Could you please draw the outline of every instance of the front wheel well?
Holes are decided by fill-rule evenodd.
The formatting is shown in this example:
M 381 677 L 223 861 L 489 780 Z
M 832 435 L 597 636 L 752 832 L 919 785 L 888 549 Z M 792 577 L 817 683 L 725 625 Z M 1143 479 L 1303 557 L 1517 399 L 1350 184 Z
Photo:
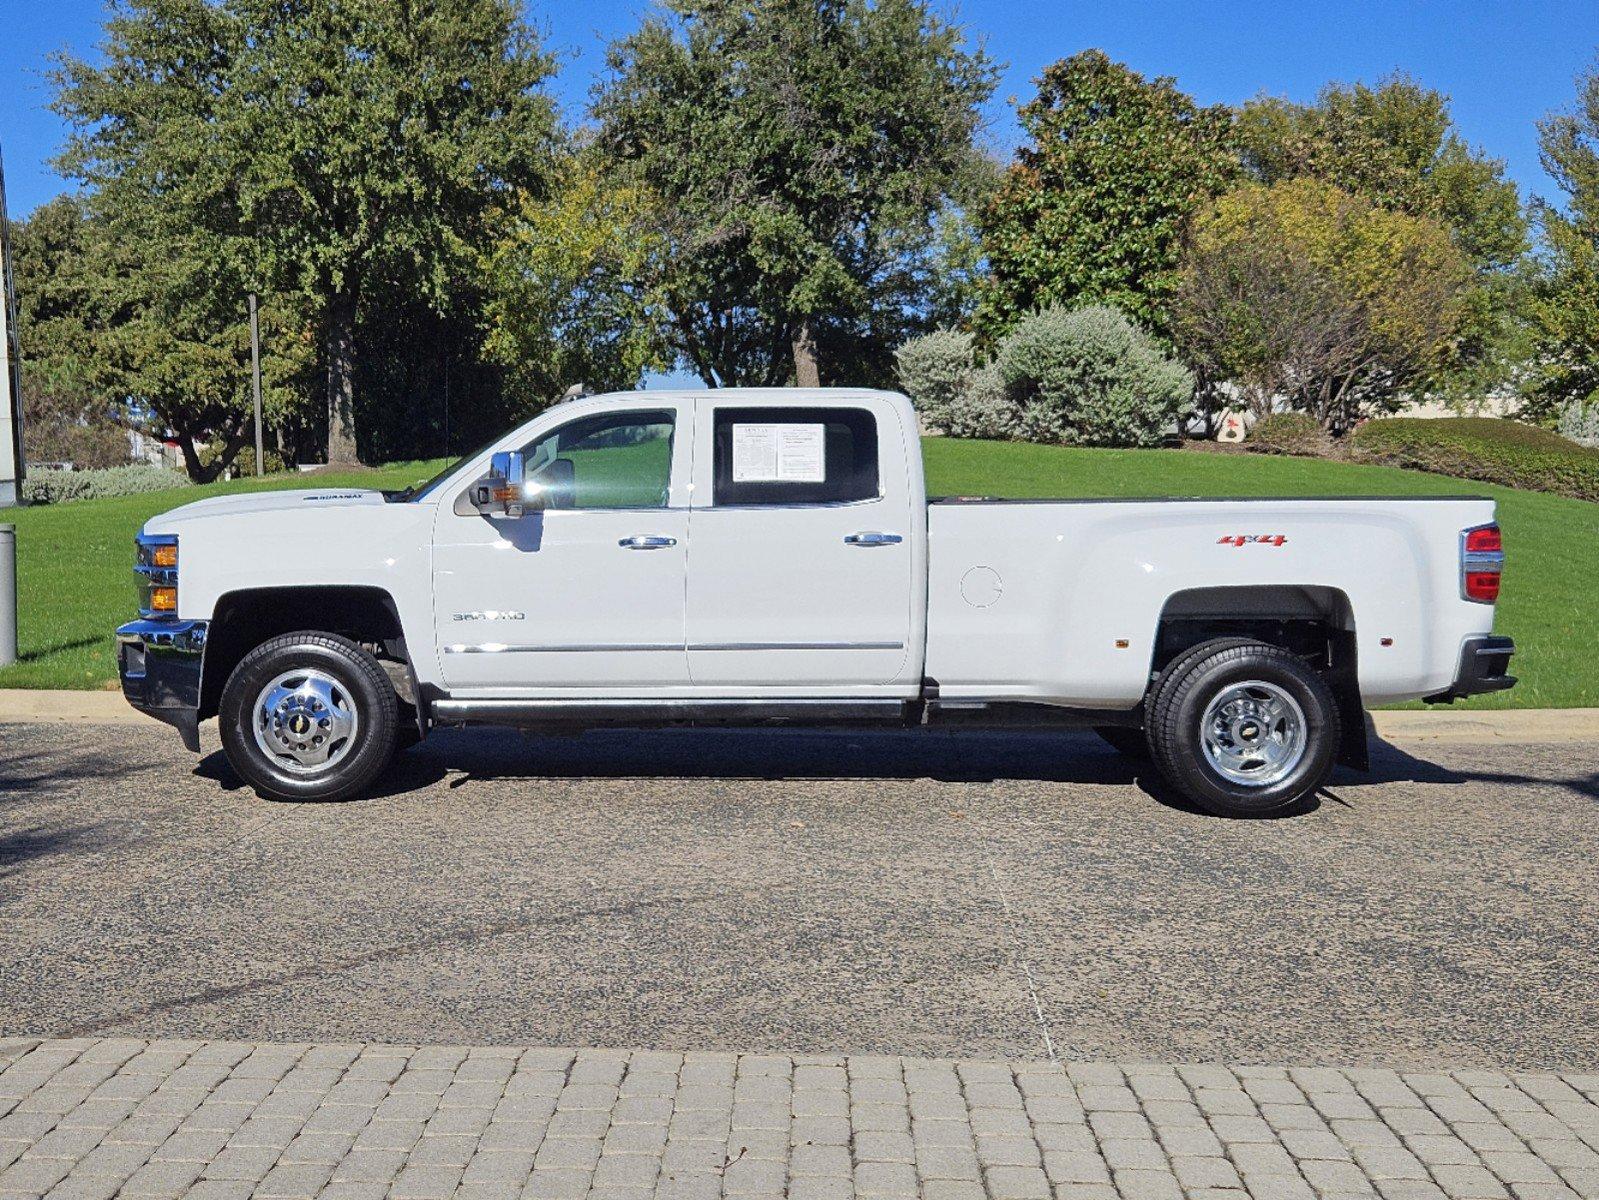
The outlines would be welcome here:
M 312 586 L 240 590 L 226 594 L 218 600 L 208 632 L 202 675 L 200 720 L 217 714 L 223 687 L 239 662 L 255 647 L 283 634 L 307 630 L 338 635 L 372 648 L 381 662 L 405 667 L 404 674 L 409 676 L 409 661 L 397 608 L 391 595 L 381 588 L 357 586 Z M 400 679 L 394 680 L 402 700 L 410 700 Z
M 1152 688 L 1166 669 L 1195 646 L 1217 638 L 1242 637 L 1285 649 L 1301 657 L 1325 679 L 1337 700 L 1342 727 L 1338 762 L 1362 770 L 1369 766 L 1367 726 L 1359 689 L 1355 620 L 1348 596 L 1339 589 L 1312 585 L 1265 585 L 1192 589 L 1171 595 L 1162 611 L 1151 667 Z

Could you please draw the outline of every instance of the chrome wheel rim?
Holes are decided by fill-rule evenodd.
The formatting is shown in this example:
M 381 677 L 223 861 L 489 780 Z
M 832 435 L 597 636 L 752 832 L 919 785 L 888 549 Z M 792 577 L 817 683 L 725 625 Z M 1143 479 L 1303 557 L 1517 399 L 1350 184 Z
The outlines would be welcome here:
M 322 671 L 308 668 L 281 673 L 259 692 L 253 709 L 255 742 L 272 763 L 291 774 L 305 776 L 325 773 L 353 752 L 360 716 L 350 691 L 334 677 Z
M 1278 685 L 1253 679 L 1223 689 L 1208 704 L 1201 719 L 1201 737 L 1207 761 L 1215 771 L 1230 783 L 1253 788 L 1267 788 L 1289 777 L 1304 759 L 1308 744 L 1308 730 L 1303 711 L 1292 695 Z

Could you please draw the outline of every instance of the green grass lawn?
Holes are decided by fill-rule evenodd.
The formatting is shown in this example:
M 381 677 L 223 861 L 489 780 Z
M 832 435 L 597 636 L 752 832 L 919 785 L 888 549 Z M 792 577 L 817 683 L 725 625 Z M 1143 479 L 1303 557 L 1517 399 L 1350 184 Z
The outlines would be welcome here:
M 1599 599 L 1599 504 L 1388 468 L 1246 454 L 1211 454 L 1188 451 L 1108 451 L 933 439 L 925 441 L 930 492 L 1018 497 L 1487 494 L 1496 499 L 1509 557 L 1497 627 L 1519 643 L 1514 668 L 1522 683 L 1511 692 L 1477 698 L 1456 707 L 1599 706 Z M 201 496 L 266 487 L 329 486 L 398 487 L 427 477 L 442 464 L 407 463 L 365 473 L 292 476 L 5 513 L 18 526 L 22 662 L 0 672 L 0 687 L 96 688 L 114 686 L 115 669 L 110 630 L 133 615 L 132 536 L 146 518 Z

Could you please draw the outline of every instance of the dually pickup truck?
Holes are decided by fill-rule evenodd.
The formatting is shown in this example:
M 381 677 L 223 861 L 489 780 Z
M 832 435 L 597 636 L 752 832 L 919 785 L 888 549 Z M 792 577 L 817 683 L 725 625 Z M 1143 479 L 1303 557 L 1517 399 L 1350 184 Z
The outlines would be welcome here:
M 1366 766 L 1366 706 L 1418 698 L 1440 701 L 1510 687 L 1511 640 L 1491 634 L 1504 554 L 1491 500 L 1470 498 L 1015 501 L 926 497 L 916 415 L 904 396 L 866 390 L 732 390 L 604 395 L 559 404 L 423 485 L 397 493 L 338 488 L 225 495 L 151 518 L 136 539 L 141 618 L 118 629 L 121 684 L 132 705 L 175 726 L 194 751 L 200 722 L 215 715 L 230 764 L 266 798 L 333 801 L 365 790 L 397 753 L 436 727 L 485 723 L 554 730 L 692 724 L 1090 726 L 1123 753 L 1150 758 L 1175 790 L 1215 814 L 1260 816 L 1296 805 L 1325 783 L 1335 763 Z

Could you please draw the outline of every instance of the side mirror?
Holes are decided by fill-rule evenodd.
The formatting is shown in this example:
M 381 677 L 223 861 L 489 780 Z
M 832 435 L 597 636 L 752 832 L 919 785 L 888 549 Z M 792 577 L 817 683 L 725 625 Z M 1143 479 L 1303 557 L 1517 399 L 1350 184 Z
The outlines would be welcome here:
M 478 511 L 490 517 L 521 518 L 528 507 L 524 474 L 524 457 L 520 451 L 504 451 L 493 454 L 488 474 L 473 487 L 473 502 Z

